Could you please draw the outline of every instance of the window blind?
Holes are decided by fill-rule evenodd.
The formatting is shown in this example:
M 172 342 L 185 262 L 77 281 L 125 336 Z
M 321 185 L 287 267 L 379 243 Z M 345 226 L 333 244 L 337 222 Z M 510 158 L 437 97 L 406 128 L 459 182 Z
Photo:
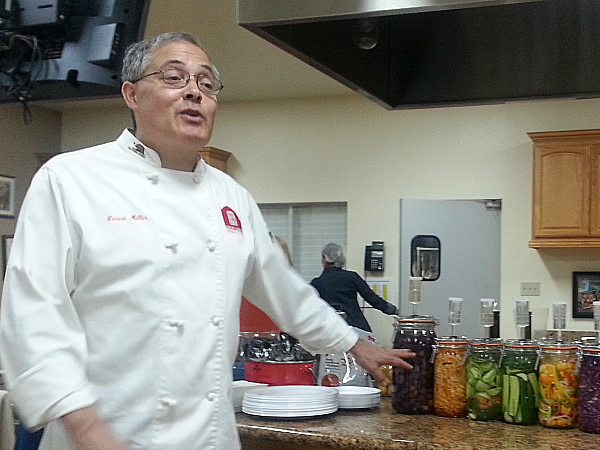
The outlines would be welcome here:
M 301 204 L 259 204 L 267 225 L 272 233 L 286 241 L 290 250 L 294 267 L 304 278 L 308 282 L 322 273 L 321 256 L 321 250 L 328 242 L 334 242 L 346 248 L 347 216 L 345 203 L 321 203 L 309 204 L 303 203 Z

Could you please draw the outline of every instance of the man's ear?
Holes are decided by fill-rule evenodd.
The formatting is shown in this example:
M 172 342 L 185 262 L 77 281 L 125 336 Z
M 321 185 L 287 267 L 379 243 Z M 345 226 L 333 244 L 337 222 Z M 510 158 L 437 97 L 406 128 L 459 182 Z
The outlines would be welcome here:
M 124 82 L 121 87 L 121 92 L 125 102 L 130 109 L 133 110 L 136 108 L 137 101 L 136 88 L 134 84 L 130 82 Z

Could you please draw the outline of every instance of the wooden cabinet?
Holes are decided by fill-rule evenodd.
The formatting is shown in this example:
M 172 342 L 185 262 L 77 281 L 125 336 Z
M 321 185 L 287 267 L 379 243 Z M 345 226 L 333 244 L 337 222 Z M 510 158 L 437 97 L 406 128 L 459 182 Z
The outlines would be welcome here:
M 230 152 L 216 148 L 212 147 L 204 147 L 199 153 L 202 158 L 210 165 L 227 173 L 227 162 L 231 154 Z
M 571 131 L 528 133 L 534 144 L 532 234 L 532 239 L 528 245 L 533 248 L 556 247 L 600 247 L 600 194 L 599 190 L 600 168 L 600 130 L 578 130 Z

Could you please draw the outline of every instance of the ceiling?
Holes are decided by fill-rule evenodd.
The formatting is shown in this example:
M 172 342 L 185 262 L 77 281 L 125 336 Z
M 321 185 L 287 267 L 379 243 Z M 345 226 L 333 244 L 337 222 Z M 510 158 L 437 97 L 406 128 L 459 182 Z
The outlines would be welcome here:
M 145 36 L 150 37 L 164 32 L 173 31 L 189 32 L 199 39 L 214 64 L 218 67 L 225 87 L 219 96 L 220 102 L 289 98 L 352 95 L 357 95 L 352 90 L 241 27 L 236 23 L 236 0 L 152 0 L 149 13 Z M 109 106 L 120 104 L 120 98 L 59 103 L 44 106 L 59 110 Z

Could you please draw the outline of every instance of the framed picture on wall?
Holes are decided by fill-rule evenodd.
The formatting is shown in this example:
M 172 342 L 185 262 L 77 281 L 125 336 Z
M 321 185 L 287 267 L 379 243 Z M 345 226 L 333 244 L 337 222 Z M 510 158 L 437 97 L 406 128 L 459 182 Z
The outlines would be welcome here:
M 3 269 L 2 273 L 3 277 L 6 272 L 8 258 L 12 244 L 13 239 L 13 235 L 3 235 L 2 238 L 2 253 Z
M 15 218 L 15 177 L 0 175 L 0 218 Z
M 600 301 L 600 272 L 573 272 L 573 307 L 572 318 L 593 318 L 593 302 Z

